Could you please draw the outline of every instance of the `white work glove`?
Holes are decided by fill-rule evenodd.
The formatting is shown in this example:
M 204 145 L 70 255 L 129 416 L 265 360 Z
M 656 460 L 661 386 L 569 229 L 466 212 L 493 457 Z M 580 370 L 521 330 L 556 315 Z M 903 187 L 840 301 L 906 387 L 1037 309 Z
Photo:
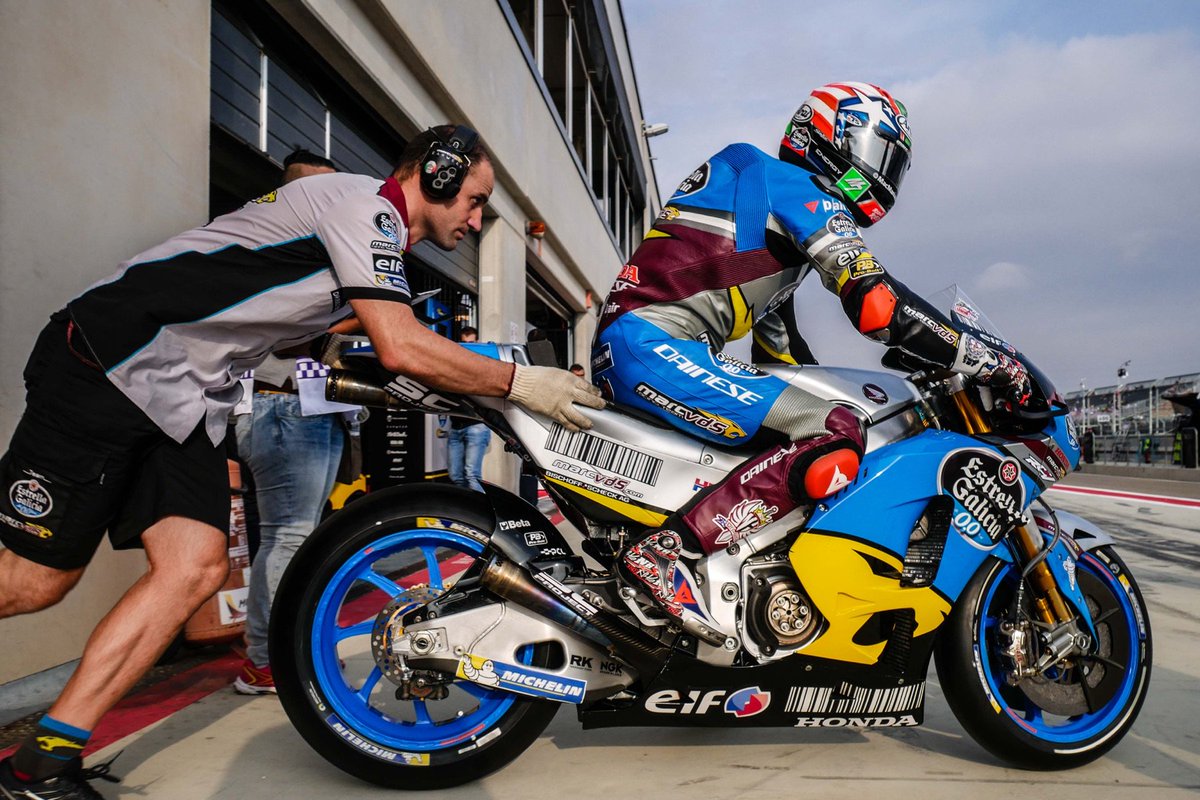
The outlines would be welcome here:
M 515 369 L 508 399 L 533 412 L 548 416 L 573 432 L 592 427 L 592 423 L 573 406 L 574 402 L 598 409 L 605 408 L 605 403 L 596 387 L 571 372 L 555 368 L 514 365 Z

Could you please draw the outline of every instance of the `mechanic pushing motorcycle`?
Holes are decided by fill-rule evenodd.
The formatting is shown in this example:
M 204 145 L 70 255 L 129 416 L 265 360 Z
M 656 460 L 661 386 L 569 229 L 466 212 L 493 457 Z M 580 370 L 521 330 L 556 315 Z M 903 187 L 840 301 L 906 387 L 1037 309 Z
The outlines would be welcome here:
M 805 275 L 814 268 L 861 334 L 935 364 L 1010 390 L 1019 402 L 1029 391 L 1028 373 L 1022 363 L 961 329 L 885 271 L 860 238 L 859 230 L 878 222 L 891 209 L 910 160 L 911 148 L 906 107 L 878 86 L 855 82 L 830 84 L 816 89 L 790 120 L 776 160 L 749 144 L 728 145 L 684 180 L 616 280 L 605 303 L 593 349 L 593 377 L 607 398 L 648 412 L 701 439 L 727 446 L 750 444 L 769 447 L 667 519 L 663 528 L 622 550 L 618 569 L 626 585 L 645 593 L 686 628 L 700 623 L 692 573 L 696 557 L 718 551 L 800 506 L 835 494 L 856 477 L 864 447 L 864 430 L 854 414 L 722 353 L 725 343 L 753 333 L 753 361 L 816 363 L 798 332 L 791 295 Z

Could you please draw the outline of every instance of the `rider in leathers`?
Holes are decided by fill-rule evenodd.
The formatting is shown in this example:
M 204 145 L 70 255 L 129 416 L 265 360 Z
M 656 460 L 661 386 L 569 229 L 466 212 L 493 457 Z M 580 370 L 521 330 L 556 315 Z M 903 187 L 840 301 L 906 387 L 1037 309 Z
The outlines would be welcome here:
M 855 479 L 863 451 L 864 431 L 856 415 L 722 353 L 725 343 L 753 333 L 753 360 L 793 364 L 816 363 L 797 330 L 791 295 L 805 275 L 814 269 L 861 334 L 931 363 L 1024 393 L 1029 377 L 1020 362 L 959 328 L 887 272 L 858 234 L 888 213 L 909 163 L 911 146 L 905 108 L 885 90 L 865 83 L 838 83 L 816 88 L 789 122 L 776 160 L 749 144 L 730 144 L 683 181 L 615 282 L 603 309 L 593 350 L 593 377 L 608 399 L 649 412 L 691 435 L 723 446 L 758 444 L 767 449 L 669 518 L 662 528 L 621 551 L 618 567 L 624 583 L 650 595 L 660 608 L 691 629 L 713 625 L 698 599 L 691 568 L 697 558 L 720 550 L 804 504 L 834 495 Z

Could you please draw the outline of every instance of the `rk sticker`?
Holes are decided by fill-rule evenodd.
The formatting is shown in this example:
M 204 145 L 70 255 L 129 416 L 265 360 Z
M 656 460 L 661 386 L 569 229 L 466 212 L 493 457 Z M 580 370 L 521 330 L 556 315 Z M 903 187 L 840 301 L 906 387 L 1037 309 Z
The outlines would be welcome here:
M 15 482 L 10 488 L 9 493 L 10 502 L 13 508 L 24 517 L 35 519 L 45 517 L 53 509 L 53 499 L 47 487 L 39 480 L 35 478 Z
M 939 487 L 941 493 L 953 497 L 957 502 L 953 523 L 960 532 L 971 539 L 983 533 L 994 543 L 999 541 L 1020 517 L 1025 504 L 1025 489 L 1020 477 L 1020 466 L 1014 458 L 1002 458 L 989 451 L 965 449 L 951 452 L 943 461 L 939 471 Z

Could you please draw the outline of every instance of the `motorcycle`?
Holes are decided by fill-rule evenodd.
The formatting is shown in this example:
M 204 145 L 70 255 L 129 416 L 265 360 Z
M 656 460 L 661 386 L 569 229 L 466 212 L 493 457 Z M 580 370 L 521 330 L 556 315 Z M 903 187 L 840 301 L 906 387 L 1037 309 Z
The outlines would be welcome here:
M 330 399 L 481 419 L 535 470 L 559 509 L 583 536 L 568 538 L 534 506 L 494 484 L 479 493 L 441 484 L 404 485 L 370 493 L 320 525 L 295 556 L 279 587 L 269 640 L 277 689 L 287 715 L 309 745 L 338 768 L 370 782 L 393 788 L 436 789 L 475 780 L 511 762 L 541 734 L 561 705 L 574 705 L 584 729 L 612 726 L 755 726 L 883 728 L 921 725 L 931 657 L 947 702 L 967 733 L 999 759 L 1026 769 L 1065 769 L 1098 759 L 1130 730 L 1146 696 L 1151 668 L 1151 630 L 1141 593 L 1108 534 L 1078 516 L 1054 510 L 1041 495 L 1079 462 L 1079 445 L 1072 422 L 1043 374 L 1030 367 L 1042 407 L 1005 405 L 970 378 L 913 364 L 893 351 L 884 363 L 909 375 L 839 368 L 766 366 L 760 369 L 854 411 L 867 425 L 866 450 L 858 477 L 835 496 L 775 519 L 770 508 L 730 509 L 728 546 L 698 563 L 694 584 L 677 581 L 676 599 L 709 615 L 686 629 L 654 613 L 613 577 L 615 554 L 757 452 L 706 444 L 628 408 L 582 409 L 594 427 L 577 433 L 501 399 L 440 394 L 409 378 L 384 372 L 367 347 L 341 355 L 327 385 Z M 954 297 L 951 314 L 990 344 L 1015 353 L 964 295 Z M 527 346 L 469 345 L 500 360 L 530 363 Z

